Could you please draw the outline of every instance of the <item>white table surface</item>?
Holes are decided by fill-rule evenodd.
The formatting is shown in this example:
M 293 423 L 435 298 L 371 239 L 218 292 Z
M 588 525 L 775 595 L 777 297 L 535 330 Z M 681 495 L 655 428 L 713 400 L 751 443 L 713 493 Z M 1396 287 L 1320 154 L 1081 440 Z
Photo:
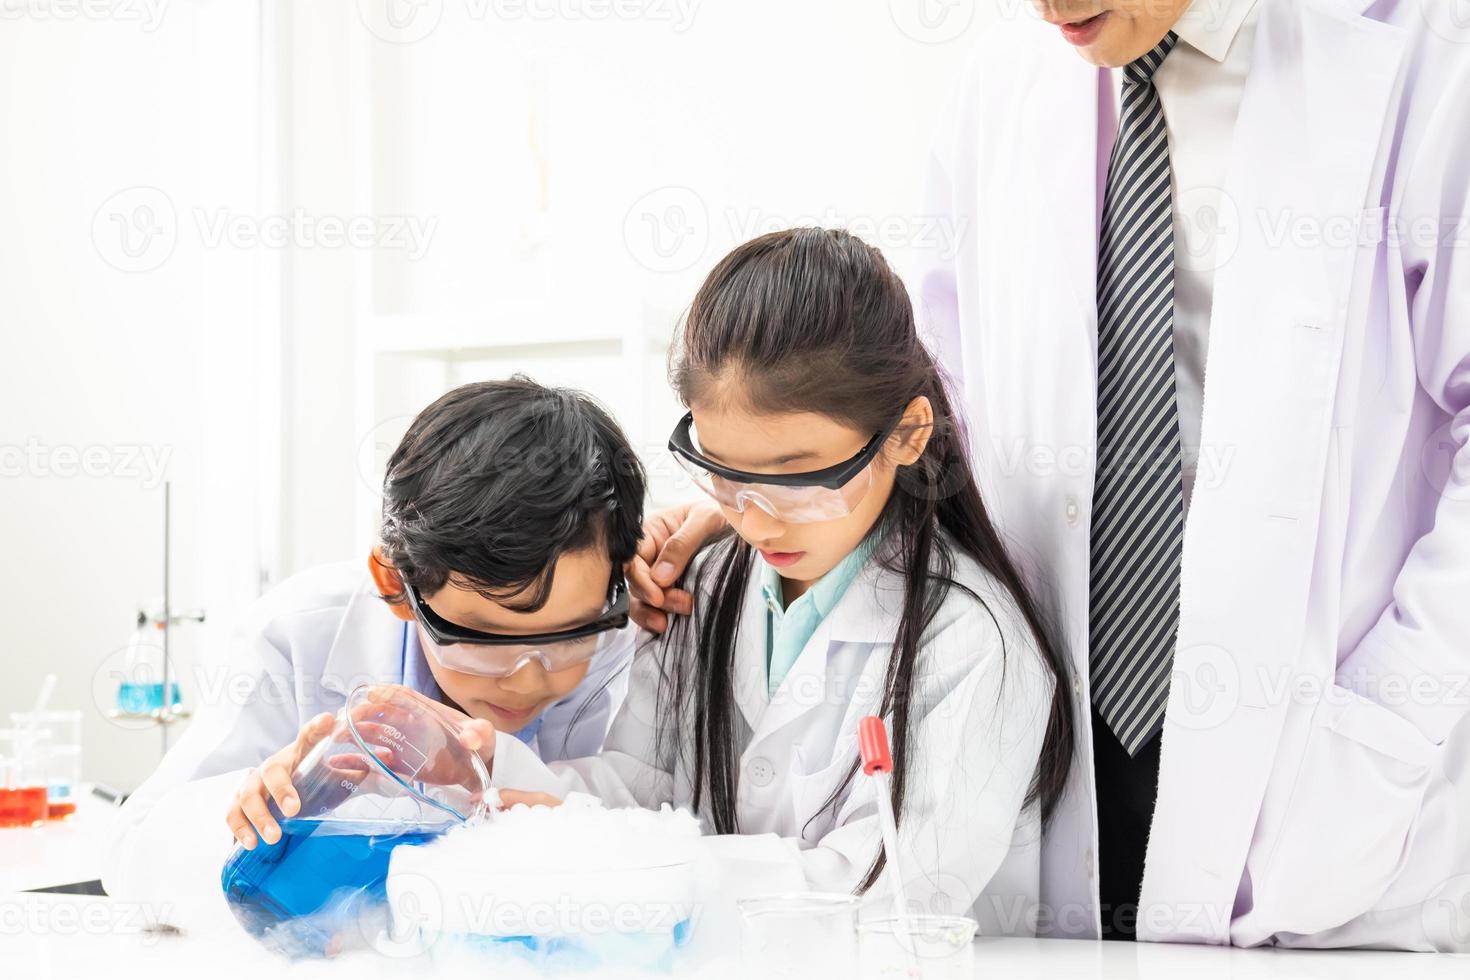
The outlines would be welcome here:
M 74 980 L 78 978 L 199 978 L 227 980 L 238 977 L 341 978 L 364 980 L 442 975 L 470 977 L 466 970 L 436 965 L 425 955 L 397 958 L 362 950 L 331 960 L 286 961 L 254 945 L 242 935 L 161 935 L 149 932 L 150 910 L 139 906 L 99 897 L 48 894 L 0 895 L 0 974 L 8 980 Z M 1359 951 L 1316 952 L 1026 939 L 980 939 L 975 948 L 976 977 L 1010 980 L 1084 980 L 1088 978 L 1146 978 L 1150 980 L 1379 980 L 1383 978 L 1470 978 L 1470 956 Z M 742 976 L 737 962 L 708 965 L 693 975 L 711 978 Z M 502 970 L 486 970 L 481 976 L 504 976 Z
M 22 893 L 29 889 L 97 878 L 100 847 L 116 808 L 85 794 L 76 817 L 39 828 L 0 830 L 0 977 L 4 980 L 69 980 L 86 977 L 124 978 L 195 977 L 223 980 L 239 977 L 340 977 L 358 980 L 435 975 L 473 975 L 457 968 L 437 968 L 426 954 L 391 956 L 360 950 L 332 960 L 285 961 L 261 948 L 231 923 L 206 933 L 151 929 L 170 912 L 147 905 L 92 896 Z M 975 948 L 976 976 L 1009 980 L 1085 980 L 1089 978 L 1145 978 L 1149 980 L 1345 980 L 1393 978 L 1470 978 L 1470 957 L 1363 951 L 1316 952 L 1051 940 L 979 939 Z M 743 977 L 735 950 L 729 962 L 705 964 L 695 975 L 708 978 Z M 506 975 L 500 970 L 488 970 L 480 975 Z
M 117 807 L 91 794 L 90 787 L 82 787 L 76 813 L 67 819 L 47 822 L 38 828 L 0 828 L 0 894 L 97 879 L 100 875 L 102 848 Z

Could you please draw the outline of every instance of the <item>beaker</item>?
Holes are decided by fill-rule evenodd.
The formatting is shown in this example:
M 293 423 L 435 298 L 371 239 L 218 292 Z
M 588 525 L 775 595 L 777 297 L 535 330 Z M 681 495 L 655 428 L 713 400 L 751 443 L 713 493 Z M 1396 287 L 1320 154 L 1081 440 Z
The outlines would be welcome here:
M 50 733 L 49 744 L 44 753 L 44 764 L 47 781 L 47 819 L 62 819 L 75 813 L 79 796 L 82 712 L 75 710 L 50 710 L 39 712 L 11 712 L 10 717 L 12 725 L 18 729 L 32 728 Z
M 973 942 L 978 926 L 976 920 L 965 916 L 943 915 L 910 915 L 877 918 L 863 921 L 859 928 L 859 953 L 863 966 L 862 977 L 866 980 L 951 980 L 967 980 L 975 975 Z
M 37 826 L 45 821 L 47 814 L 46 764 L 50 733 L 32 726 L 0 730 L 0 827 Z
M 301 805 L 297 815 L 285 819 L 272 802 L 269 806 L 283 833 L 273 845 L 261 840 L 252 851 L 237 845 L 222 871 L 222 886 L 236 919 L 253 935 L 292 955 L 320 954 L 357 943 L 351 929 L 360 914 L 384 901 L 389 856 L 398 845 L 425 843 L 484 809 L 490 781 L 481 758 L 461 742 L 461 726 L 420 695 L 396 685 L 361 686 L 352 692 L 330 735 L 308 752 L 291 777 Z
M 741 949 L 746 975 L 774 978 L 778 980 L 802 980 L 814 976 L 853 976 L 857 966 L 857 916 L 860 900 L 853 895 L 812 892 L 745 899 L 736 902 L 741 916 Z

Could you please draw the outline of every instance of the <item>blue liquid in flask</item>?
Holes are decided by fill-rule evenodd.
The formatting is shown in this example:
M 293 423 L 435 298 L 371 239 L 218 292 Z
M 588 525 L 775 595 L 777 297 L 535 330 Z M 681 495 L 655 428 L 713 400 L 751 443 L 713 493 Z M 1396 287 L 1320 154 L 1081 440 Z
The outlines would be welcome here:
M 122 713 L 139 714 L 165 709 L 165 688 L 162 682 L 147 683 L 143 682 L 125 681 L 119 687 L 116 698 L 116 709 Z M 180 690 L 178 682 L 171 682 L 168 691 L 171 703 L 167 707 L 178 707 L 181 702 Z
M 356 920 L 355 915 L 367 904 L 385 902 L 390 853 L 398 846 L 428 843 L 448 828 L 380 821 L 296 818 L 281 820 L 282 836 L 274 845 L 260 841 L 252 851 L 238 846 L 223 868 L 221 879 L 228 905 L 241 925 L 254 936 L 295 955 L 319 955 L 330 950 L 337 929 Z

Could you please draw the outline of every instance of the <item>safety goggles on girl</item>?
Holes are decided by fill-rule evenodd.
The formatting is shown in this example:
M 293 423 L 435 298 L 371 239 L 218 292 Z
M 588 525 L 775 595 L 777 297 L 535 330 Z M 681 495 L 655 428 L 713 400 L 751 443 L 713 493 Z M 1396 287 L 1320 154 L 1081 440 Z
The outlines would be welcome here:
M 819 470 L 794 474 L 769 474 L 748 472 L 727 467 L 704 456 L 695 445 L 693 435 L 693 412 L 685 414 L 671 436 L 667 446 L 675 459 L 701 489 L 723 506 L 743 513 L 748 504 L 755 505 L 775 519 L 788 523 L 814 523 L 849 516 L 872 486 L 871 464 L 898 424 L 898 419 L 873 437 L 856 455 L 841 463 Z
M 597 619 L 572 629 L 540 634 L 500 634 L 477 631 L 445 620 L 433 611 L 412 586 L 404 583 L 405 594 L 425 638 L 426 652 L 445 668 L 459 672 L 497 678 L 508 677 L 533 660 L 539 661 L 547 672 L 561 671 L 590 660 L 596 652 L 601 634 L 623 628 L 628 623 L 628 595 L 625 582 L 619 577 L 611 584 L 607 608 Z

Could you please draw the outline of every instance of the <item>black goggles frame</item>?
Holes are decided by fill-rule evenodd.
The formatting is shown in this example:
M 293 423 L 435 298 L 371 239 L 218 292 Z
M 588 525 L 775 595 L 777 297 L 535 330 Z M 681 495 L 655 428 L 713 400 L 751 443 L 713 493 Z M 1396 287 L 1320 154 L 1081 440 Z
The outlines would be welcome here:
M 703 469 L 733 483 L 797 487 L 817 486 L 832 490 L 842 488 L 871 463 L 901 421 L 901 416 L 875 435 L 857 454 L 845 461 L 819 470 L 793 474 L 759 474 L 730 468 L 707 458 L 694 447 L 691 437 L 693 422 L 692 412 L 687 412 L 676 426 L 668 442 L 669 451 Z
M 584 625 L 561 631 L 537 634 L 500 634 L 477 631 L 448 621 L 433 611 L 411 584 L 403 583 L 407 600 L 417 620 L 432 641 L 441 646 L 468 644 L 491 646 L 540 646 L 581 639 L 626 626 L 629 620 L 629 597 L 625 580 L 619 576 L 610 583 L 610 601 L 608 610 L 598 618 Z

